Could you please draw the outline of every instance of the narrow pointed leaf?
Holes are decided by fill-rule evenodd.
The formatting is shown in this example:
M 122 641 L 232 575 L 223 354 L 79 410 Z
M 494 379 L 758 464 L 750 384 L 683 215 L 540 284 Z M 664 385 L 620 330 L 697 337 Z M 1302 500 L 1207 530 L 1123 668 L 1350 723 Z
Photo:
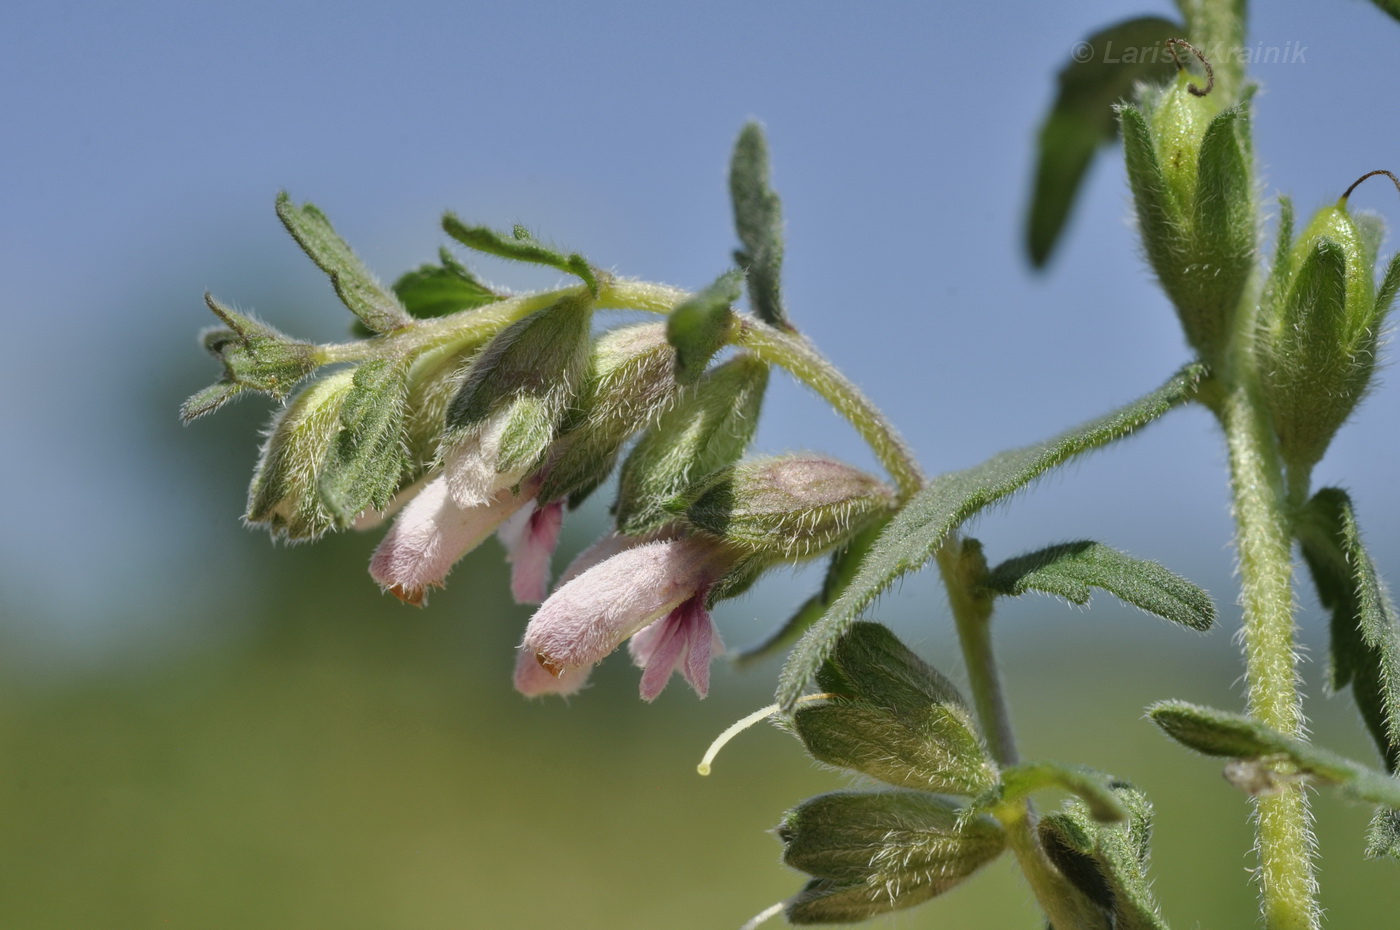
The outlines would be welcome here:
M 229 401 L 240 395 L 245 389 L 243 385 L 228 381 L 220 381 L 203 389 L 190 397 L 182 404 L 180 414 L 182 422 L 186 423 L 217 410 Z
M 1323 488 L 1313 497 L 1297 527 L 1302 549 L 1323 605 L 1331 611 L 1330 667 L 1332 688 L 1340 689 L 1350 684 L 1356 702 L 1390 772 L 1400 770 L 1400 633 L 1393 603 L 1362 540 L 1352 503 L 1346 492 L 1336 488 Z
M 442 225 L 445 232 L 467 247 L 507 259 L 549 266 L 574 275 L 583 280 L 593 295 L 597 297 L 599 285 L 596 270 L 578 253 L 565 254 L 544 245 L 517 226 L 514 234 L 509 236 L 487 226 L 469 226 L 463 223 L 450 211 L 443 218 Z
M 1164 41 L 1185 31 L 1181 25 L 1158 17 L 1140 17 L 1114 24 L 1092 35 L 1075 47 L 1076 56 L 1058 74 L 1058 95 L 1039 133 L 1034 189 L 1027 224 L 1027 245 L 1033 266 L 1044 267 L 1063 230 L 1088 167 L 1100 146 L 1115 139 L 1118 131 L 1113 104 L 1132 96 L 1135 83 L 1170 78 L 1175 68 L 1168 55 L 1142 55 L 1142 49 L 1165 50 Z M 1138 54 L 1124 55 L 1129 48 Z
M 818 623 L 810 629 L 793 652 L 783 672 L 777 698 L 784 707 L 790 707 L 824 661 L 834 643 L 886 588 L 901 576 L 922 566 L 932 557 L 956 528 L 981 510 L 1006 498 L 1063 462 L 1129 435 L 1194 396 L 1205 371 L 1198 365 L 1189 365 L 1156 391 L 1116 411 L 1040 444 L 1004 452 L 977 466 L 936 477 L 895 515 L 867 556 L 855 578 Z
M 285 191 L 278 196 L 276 207 L 278 215 L 289 232 L 312 260 L 330 277 L 332 284 L 343 303 L 373 332 L 383 333 L 409 324 L 412 320 L 392 292 L 381 286 L 348 245 L 334 230 L 326 216 L 312 204 L 295 205 Z
M 781 269 L 784 249 L 781 204 L 777 194 L 771 189 L 767 142 L 761 126 L 754 121 L 744 127 L 736 143 L 730 166 L 730 189 L 737 232 L 743 248 L 735 253 L 735 259 L 746 272 L 753 312 L 768 324 L 791 330 L 781 298 Z
M 1091 587 L 1097 587 L 1146 612 L 1193 629 L 1208 630 L 1214 623 L 1216 614 L 1214 604 L 1206 592 L 1155 562 L 1137 559 L 1096 542 L 1081 541 L 1056 545 L 1003 562 L 989 573 L 985 586 L 1001 595 L 1019 595 L 1031 590 L 1062 597 L 1076 604 L 1087 604 Z
M 693 383 L 699 378 L 712 358 L 728 341 L 735 323 L 732 305 L 740 296 L 743 274 L 732 270 L 674 309 L 667 319 L 667 339 L 676 350 L 676 378 L 683 384 Z
M 1151 893 L 1147 871 L 1150 855 L 1151 806 L 1144 794 L 1129 784 L 1117 782 L 1109 789 L 1127 815 L 1125 824 L 1107 824 L 1097 821 L 1088 805 L 1077 799 L 1070 802 L 1060 811 L 1047 815 L 1039 825 L 1041 845 L 1059 870 L 1083 893 L 1113 918 L 1108 923 L 1116 930 L 1167 930 L 1167 926 Z
M 1381 804 L 1391 808 L 1400 808 L 1400 779 L 1376 771 L 1330 751 L 1282 733 L 1251 717 L 1178 701 L 1163 701 L 1148 708 L 1148 715 L 1166 734 L 1182 744 L 1206 755 L 1261 762 L 1269 772 L 1284 761 L 1299 774 L 1310 776 L 1323 783 L 1335 785 L 1349 798 Z

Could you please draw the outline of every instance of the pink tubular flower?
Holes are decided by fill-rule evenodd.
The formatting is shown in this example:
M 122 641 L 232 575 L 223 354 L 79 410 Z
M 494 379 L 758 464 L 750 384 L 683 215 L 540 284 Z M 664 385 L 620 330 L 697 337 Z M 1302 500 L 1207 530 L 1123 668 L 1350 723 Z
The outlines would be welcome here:
M 514 677 L 514 686 L 518 692 L 527 697 L 536 697 L 551 694 L 562 696 L 568 696 L 578 692 L 586 683 L 592 669 L 588 666 L 566 670 L 556 677 L 546 670 L 540 663 L 535 655 L 526 650 L 518 650 Z
M 519 511 L 504 523 L 498 531 L 498 537 L 507 550 L 507 560 L 512 566 L 512 592 L 516 602 L 522 604 L 538 604 L 544 600 L 548 589 L 551 559 L 557 544 L 563 521 L 563 501 L 556 501 L 541 506 L 537 503 Z
M 693 535 L 632 546 L 586 570 L 558 588 L 537 611 L 527 627 L 522 648 L 548 673 L 556 677 L 595 665 L 628 638 L 660 620 L 659 630 L 638 644 L 647 668 L 642 693 L 648 700 L 656 696 L 677 666 L 701 695 L 708 684 L 708 665 L 714 649 L 714 632 L 703 606 L 704 595 L 732 563 L 733 556 L 721 543 Z
M 523 487 L 518 495 L 507 489 L 498 490 L 486 506 L 463 509 L 455 503 L 445 478 L 440 476 L 427 484 L 402 510 L 371 558 L 370 574 L 384 589 L 409 604 L 422 606 L 428 588 L 441 586 L 456 561 L 491 535 L 501 523 L 531 500 L 533 490 Z

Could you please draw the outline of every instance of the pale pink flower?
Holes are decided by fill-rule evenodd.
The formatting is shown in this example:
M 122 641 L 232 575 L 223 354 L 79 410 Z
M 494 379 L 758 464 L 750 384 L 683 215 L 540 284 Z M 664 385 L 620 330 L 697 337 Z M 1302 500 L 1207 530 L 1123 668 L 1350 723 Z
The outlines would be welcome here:
M 535 655 L 527 650 L 518 650 L 514 678 L 514 685 L 517 691 L 528 698 L 552 694 L 566 696 L 574 694 L 585 685 L 592 669 L 588 666 L 565 670 L 556 677 L 542 666 Z
M 662 618 L 668 619 L 648 649 L 648 668 L 666 666 L 661 686 L 678 663 L 688 660 L 698 667 L 703 652 L 706 672 L 698 675 L 692 666 L 686 672 L 688 681 L 707 683 L 708 663 L 713 650 L 698 647 L 700 627 L 707 629 L 706 644 L 713 644 L 713 632 L 703 608 L 704 595 L 732 564 L 734 554 L 715 540 L 692 536 L 642 544 L 629 548 L 591 567 L 558 588 L 537 611 L 527 627 L 522 647 L 545 671 L 556 676 L 596 664 L 627 639 Z M 668 617 L 684 605 L 673 622 Z M 661 691 L 657 684 L 650 696 Z
M 674 671 L 679 671 L 684 679 L 702 699 L 708 694 L 710 664 L 713 657 L 722 654 L 724 647 L 705 607 L 705 595 L 701 593 L 686 600 L 663 618 L 654 622 L 631 638 L 628 648 L 635 665 L 645 670 L 640 685 L 641 697 L 648 702 L 654 700 L 664 688 Z
M 509 423 L 512 407 L 506 405 L 473 430 L 444 454 L 444 474 L 455 503 L 462 508 L 485 506 L 492 501 L 500 490 L 514 486 L 528 473 L 529 467 L 502 472 L 497 469 L 502 438 Z
M 507 560 L 512 566 L 512 592 L 517 604 L 538 604 L 544 600 L 548 589 L 551 559 L 557 544 L 563 521 L 563 501 L 556 501 L 540 506 L 537 502 L 532 506 L 523 508 L 502 524 L 497 534 L 507 551 Z
M 531 500 L 533 489 L 522 486 L 518 495 L 507 488 L 497 491 L 487 505 L 463 509 L 454 500 L 445 477 L 440 476 L 427 484 L 402 510 L 371 558 L 370 575 L 387 591 L 409 604 L 420 606 L 424 603 L 428 588 L 441 586 L 455 563 L 493 533 L 501 523 Z

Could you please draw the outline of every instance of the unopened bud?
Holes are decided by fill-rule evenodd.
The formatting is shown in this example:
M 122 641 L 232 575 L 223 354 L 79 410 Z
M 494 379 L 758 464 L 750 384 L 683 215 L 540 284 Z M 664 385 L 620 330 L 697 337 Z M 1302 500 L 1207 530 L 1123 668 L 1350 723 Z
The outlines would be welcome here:
M 784 862 L 815 877 L 813 881 L 787 903 L 787 916 L 792 923 L 856 922 L 879 914 L 914 906 L 952 888 L 1003 851 L 1006 841 L 1000 823 L 986 815 L 971 813 L 947 797 L 919 792 L 897 790 L 881 793 L 836 792 L 811 798 L 786 814 L 776 833 L 784 844 Z
M 894 507 L 895 491 L 869 474 L 829 458 L 807 455 L 791 455 L 741 463 L 712 475 L 673 504 L 673 509 L 697 528 L 753 553 L 785 559 L 807 557 L 846 541 L 872 519 Z

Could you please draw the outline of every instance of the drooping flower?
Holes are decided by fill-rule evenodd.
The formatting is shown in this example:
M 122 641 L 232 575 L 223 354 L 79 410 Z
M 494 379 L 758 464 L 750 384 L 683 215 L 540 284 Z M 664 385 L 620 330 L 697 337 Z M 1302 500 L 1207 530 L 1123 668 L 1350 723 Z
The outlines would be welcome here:
M 507 562 L 512 565 L 512 593 L 516 602 L 522 604 L 537 604 L 542 602 L 547 594 L 551 559 L 557 544 L 563 521 L 563 501 L 555 501 L 541 506 L 537 502 L 518 511 L 499 528 L 498 537 L 507 550 Z
M 591 567 L 558 588 L 537 611 L 526 630 L 522 649 L 548 673 L 557 677 L 596 664 L 632 636 L 661 620 L 661 625 L 639 645 L 651 678 L 644 681 L 644 696 L 655 697 L 678 662 L 686 665 L 683 673 L 702 694 L 707 684 L 708 664 L 713 652 L 713 630 L 703 606 L 705 594 L 734 564 L 734 553 L 720 541 L 700 536 L 686 536 L 633 546 Z M 697 671 L 703 657 L 705 671 Z M 698 645 L 703 637 L 707 648 Z
M 566 697 L 578 692 L 587 682 L 592 666 L 565 670 L 556 677 L 542 666 L 535 655 L 526 649 L 517 650 L 517 657 L 514 675 L 514 686 L 519 693 L 527 697 L 538 697 L 551 694 Z
M 485 507 L 462 508 L 456 504 L 444 477 L 439 476 L 427 484 L 402 510 L 371 558 L 370 574 L 384 589 L 410 605 L 422 606 L 429 588 L 441 586 L 454 564 L 493 533 L 509 517 L 533 499 L 535 489 L 523 484 L 517 494 L 508 488 L 499 490 Z

